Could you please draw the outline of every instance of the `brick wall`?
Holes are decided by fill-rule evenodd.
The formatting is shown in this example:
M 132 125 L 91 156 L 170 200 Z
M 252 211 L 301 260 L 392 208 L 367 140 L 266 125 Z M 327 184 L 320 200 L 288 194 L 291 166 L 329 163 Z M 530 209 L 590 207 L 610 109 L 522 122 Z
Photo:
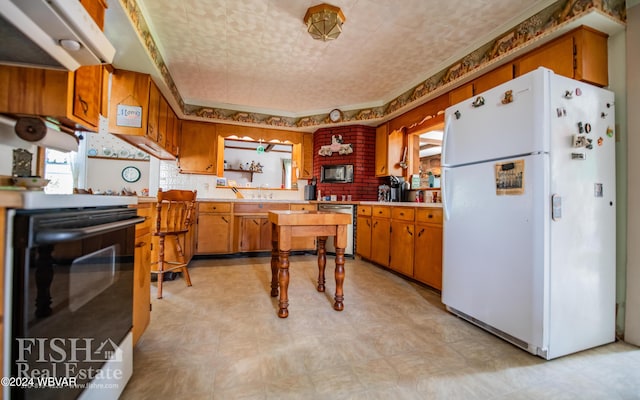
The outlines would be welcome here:
M 375 127 L 358 126 L 350 126 L 318 129 L 313 135 L 314 147 L 313 174 L 317 179 L 317 189 L 321 190 L 322 196 L 331 195 L 337 195 L 339 201 L 342 195 L 352 195 L 352 201 L 377 201 L 377 187 L 385 182 L 385 178 L 375 178 Z M 320 183 L 321 166 L 335 164 L 354 164 L 354 183 Z M 333 135 L 342 135 L 343 144 L 352 144 L 353 153 L 346 155 L 340 155 L 336 152 L 329 156 L 321 156 L 317 154 L 322 146 L 331 144 Z

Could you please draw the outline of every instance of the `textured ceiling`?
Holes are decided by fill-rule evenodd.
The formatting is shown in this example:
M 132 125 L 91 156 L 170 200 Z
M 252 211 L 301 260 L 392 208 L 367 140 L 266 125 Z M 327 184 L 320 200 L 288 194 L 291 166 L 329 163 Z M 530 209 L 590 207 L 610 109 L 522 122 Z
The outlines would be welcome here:
M 268 112 L 288 116 L 306 115 L 338 108 L 346 110 L 384 104 L 513 26 L 553 2 L 548 0 L 333 0 L 329 4 L 341 7 L 346 17 L 342 35 L 336 41 L 324 42 L 313 40 L 307 33 L 302 19 L 308 7 L 322 2 L 311 0 L 137 0 L 172 77 L 185 103 L 255 112 Z

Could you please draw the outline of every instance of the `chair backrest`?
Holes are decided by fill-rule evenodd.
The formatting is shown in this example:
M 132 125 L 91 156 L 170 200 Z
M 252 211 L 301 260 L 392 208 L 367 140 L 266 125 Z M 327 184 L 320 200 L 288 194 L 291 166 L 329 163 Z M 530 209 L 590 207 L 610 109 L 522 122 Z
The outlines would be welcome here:
M 159 188 L 157 196 L 157 206 L 156 233 L 161 232 L 176 232 L 187 231 L 191 223 L 193 213 L 195 206 L 197 191 L 181 190 L 171 190 L 164 192 Z

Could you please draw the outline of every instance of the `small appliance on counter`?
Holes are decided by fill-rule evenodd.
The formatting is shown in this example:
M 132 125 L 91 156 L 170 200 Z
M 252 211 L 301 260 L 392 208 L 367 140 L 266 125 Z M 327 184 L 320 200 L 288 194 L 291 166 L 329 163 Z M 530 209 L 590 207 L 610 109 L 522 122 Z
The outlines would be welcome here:
M 317 182 L 316 177 L 313 177 L 310 184 L 305 185 L 304 190 L 304 199 L 307 200 L 316 200 L 316 184 Z
M 399 176 L 390 176 L 390 202 L 400 202 L 407 201 L 408 191 L 409 187 L 409 183 L 405 181 L 403 177 Z

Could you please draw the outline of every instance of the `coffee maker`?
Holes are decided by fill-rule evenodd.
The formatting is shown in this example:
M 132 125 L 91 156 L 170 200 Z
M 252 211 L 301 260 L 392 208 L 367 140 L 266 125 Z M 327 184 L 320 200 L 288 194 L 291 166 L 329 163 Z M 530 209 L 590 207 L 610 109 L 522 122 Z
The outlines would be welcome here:
M 408 191 L 408 182 L 405 182 L 404 178 L 400 176 L 390 176 L 390 202 L 402 202 L 407 201 Z
M 310 183 L 310 184 L 305 185 L 304 190 L 304 199 L 307 200 L 316 200 L 316 181 L 317 183 L 316 177 L 313 177 Z

